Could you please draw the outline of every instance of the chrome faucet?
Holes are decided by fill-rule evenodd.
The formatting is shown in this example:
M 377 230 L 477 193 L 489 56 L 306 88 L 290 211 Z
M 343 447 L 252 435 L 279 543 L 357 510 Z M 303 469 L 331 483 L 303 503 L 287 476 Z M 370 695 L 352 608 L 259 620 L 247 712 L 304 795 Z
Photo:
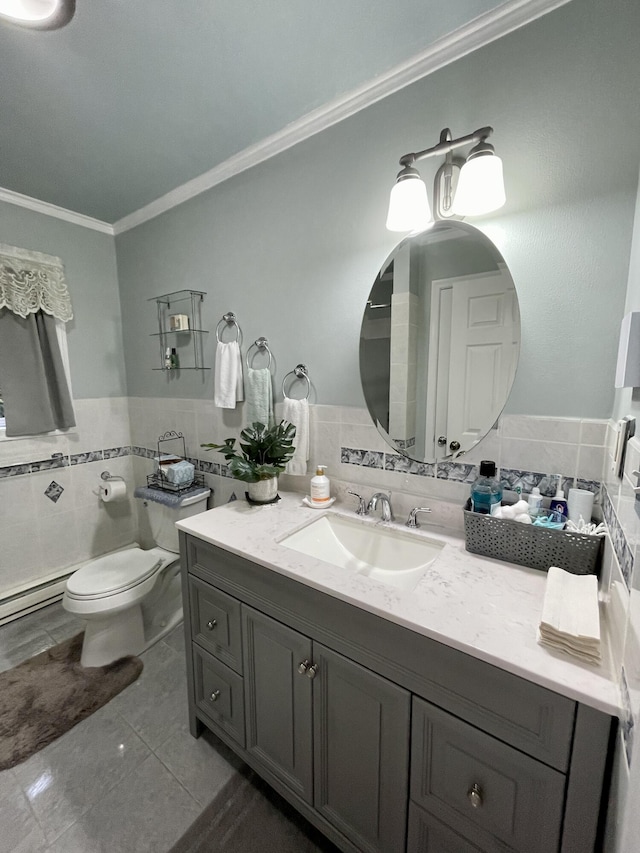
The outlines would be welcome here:
M 362 496 L 354 491 L 350 490 L 347 490 L 347 494 L 349 494 L 359 499 L 359 504 L 355 514 L 363 516 L 368 514 L 368 510 L 365 502 Z
M 429 508 L 425 507 L 414 507 L 410 512 L 406 524 L 407 527 L 412 528 L 419 528 L 420 526 L 417 520 L 417 513 L 430 513 L 433 511 Z
M 379 500 L 381 504 L 381 517 L 383 521 L 392 521 L 393 519 L 392 511 L 391 507 L 390 496 L 380 492 L 373 494 L 370 500 L 367 509 L 367 514 L 375 510 Z

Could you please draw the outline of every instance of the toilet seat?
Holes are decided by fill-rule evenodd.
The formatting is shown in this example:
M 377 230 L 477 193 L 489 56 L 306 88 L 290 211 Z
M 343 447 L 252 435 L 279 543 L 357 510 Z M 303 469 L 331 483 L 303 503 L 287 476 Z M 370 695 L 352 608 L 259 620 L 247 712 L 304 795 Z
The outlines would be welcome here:
M 116 595 L 133 588 L 143 583 L 157 572 L 163 565 L 165 560 L 158 556 L 157 549 L 144 551 L 138 547 L 113 553 L 97 559 L 75 572 L 67 581 L 66 591 L 69 596 L 78 600 L 94 600 Z

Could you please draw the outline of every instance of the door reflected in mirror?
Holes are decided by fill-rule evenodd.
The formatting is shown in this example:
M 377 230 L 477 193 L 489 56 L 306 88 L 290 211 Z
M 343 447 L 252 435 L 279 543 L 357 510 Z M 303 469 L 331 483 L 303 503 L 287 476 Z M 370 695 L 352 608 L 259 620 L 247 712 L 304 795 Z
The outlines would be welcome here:
M 434 462 L 458 457 L 473 448 L 491 429 L 504 407 L 515 377 L 520 347 L 520 316 L 516 289 L 504 260 L 492 242 L 481 232 L 464 222 L 438 221 L 428 230 L 403 240 L 386 261 L 374 282 L 365 307 L 360 338 L 360 371 L 364 395 L 371 417 L 384 438 L 397 452 L 420 462 Z

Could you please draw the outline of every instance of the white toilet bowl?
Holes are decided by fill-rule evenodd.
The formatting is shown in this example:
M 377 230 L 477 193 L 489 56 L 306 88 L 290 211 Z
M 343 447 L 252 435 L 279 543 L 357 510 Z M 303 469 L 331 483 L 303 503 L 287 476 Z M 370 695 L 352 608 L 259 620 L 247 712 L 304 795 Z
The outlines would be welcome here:
M 206 489 L 185 496 L 158 494 L 151 489 L 137 489 L 136 495 L 142 497 L 149 512 L 152 531 L 158 545 L 149 550 L 133 547 L 101 557 L 83 566 L 68 579 L 63 597 L 63 608 L 87 621 L 81 657 L 81 665 L 87 667 L 103 666 L 127 655 L 137 655 L 158 641 L 182 620 L 182 601 L 176 520 L 205 511 L 210 490 Z

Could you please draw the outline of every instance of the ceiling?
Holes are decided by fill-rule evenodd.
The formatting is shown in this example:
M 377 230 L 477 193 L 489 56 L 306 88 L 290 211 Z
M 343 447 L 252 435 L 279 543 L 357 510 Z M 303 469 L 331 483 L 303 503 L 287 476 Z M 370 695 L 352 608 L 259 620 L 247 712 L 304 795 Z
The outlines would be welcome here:
M 439 39 L 500 4 L 501 0 L 290 0 L 77 0 L 75 17 L 65 29 L 48 32 L 30 31 L 0 22 L 0 187 L 112 224 L 277 132 L 314 110 L 341 97 L 422 52 Z

